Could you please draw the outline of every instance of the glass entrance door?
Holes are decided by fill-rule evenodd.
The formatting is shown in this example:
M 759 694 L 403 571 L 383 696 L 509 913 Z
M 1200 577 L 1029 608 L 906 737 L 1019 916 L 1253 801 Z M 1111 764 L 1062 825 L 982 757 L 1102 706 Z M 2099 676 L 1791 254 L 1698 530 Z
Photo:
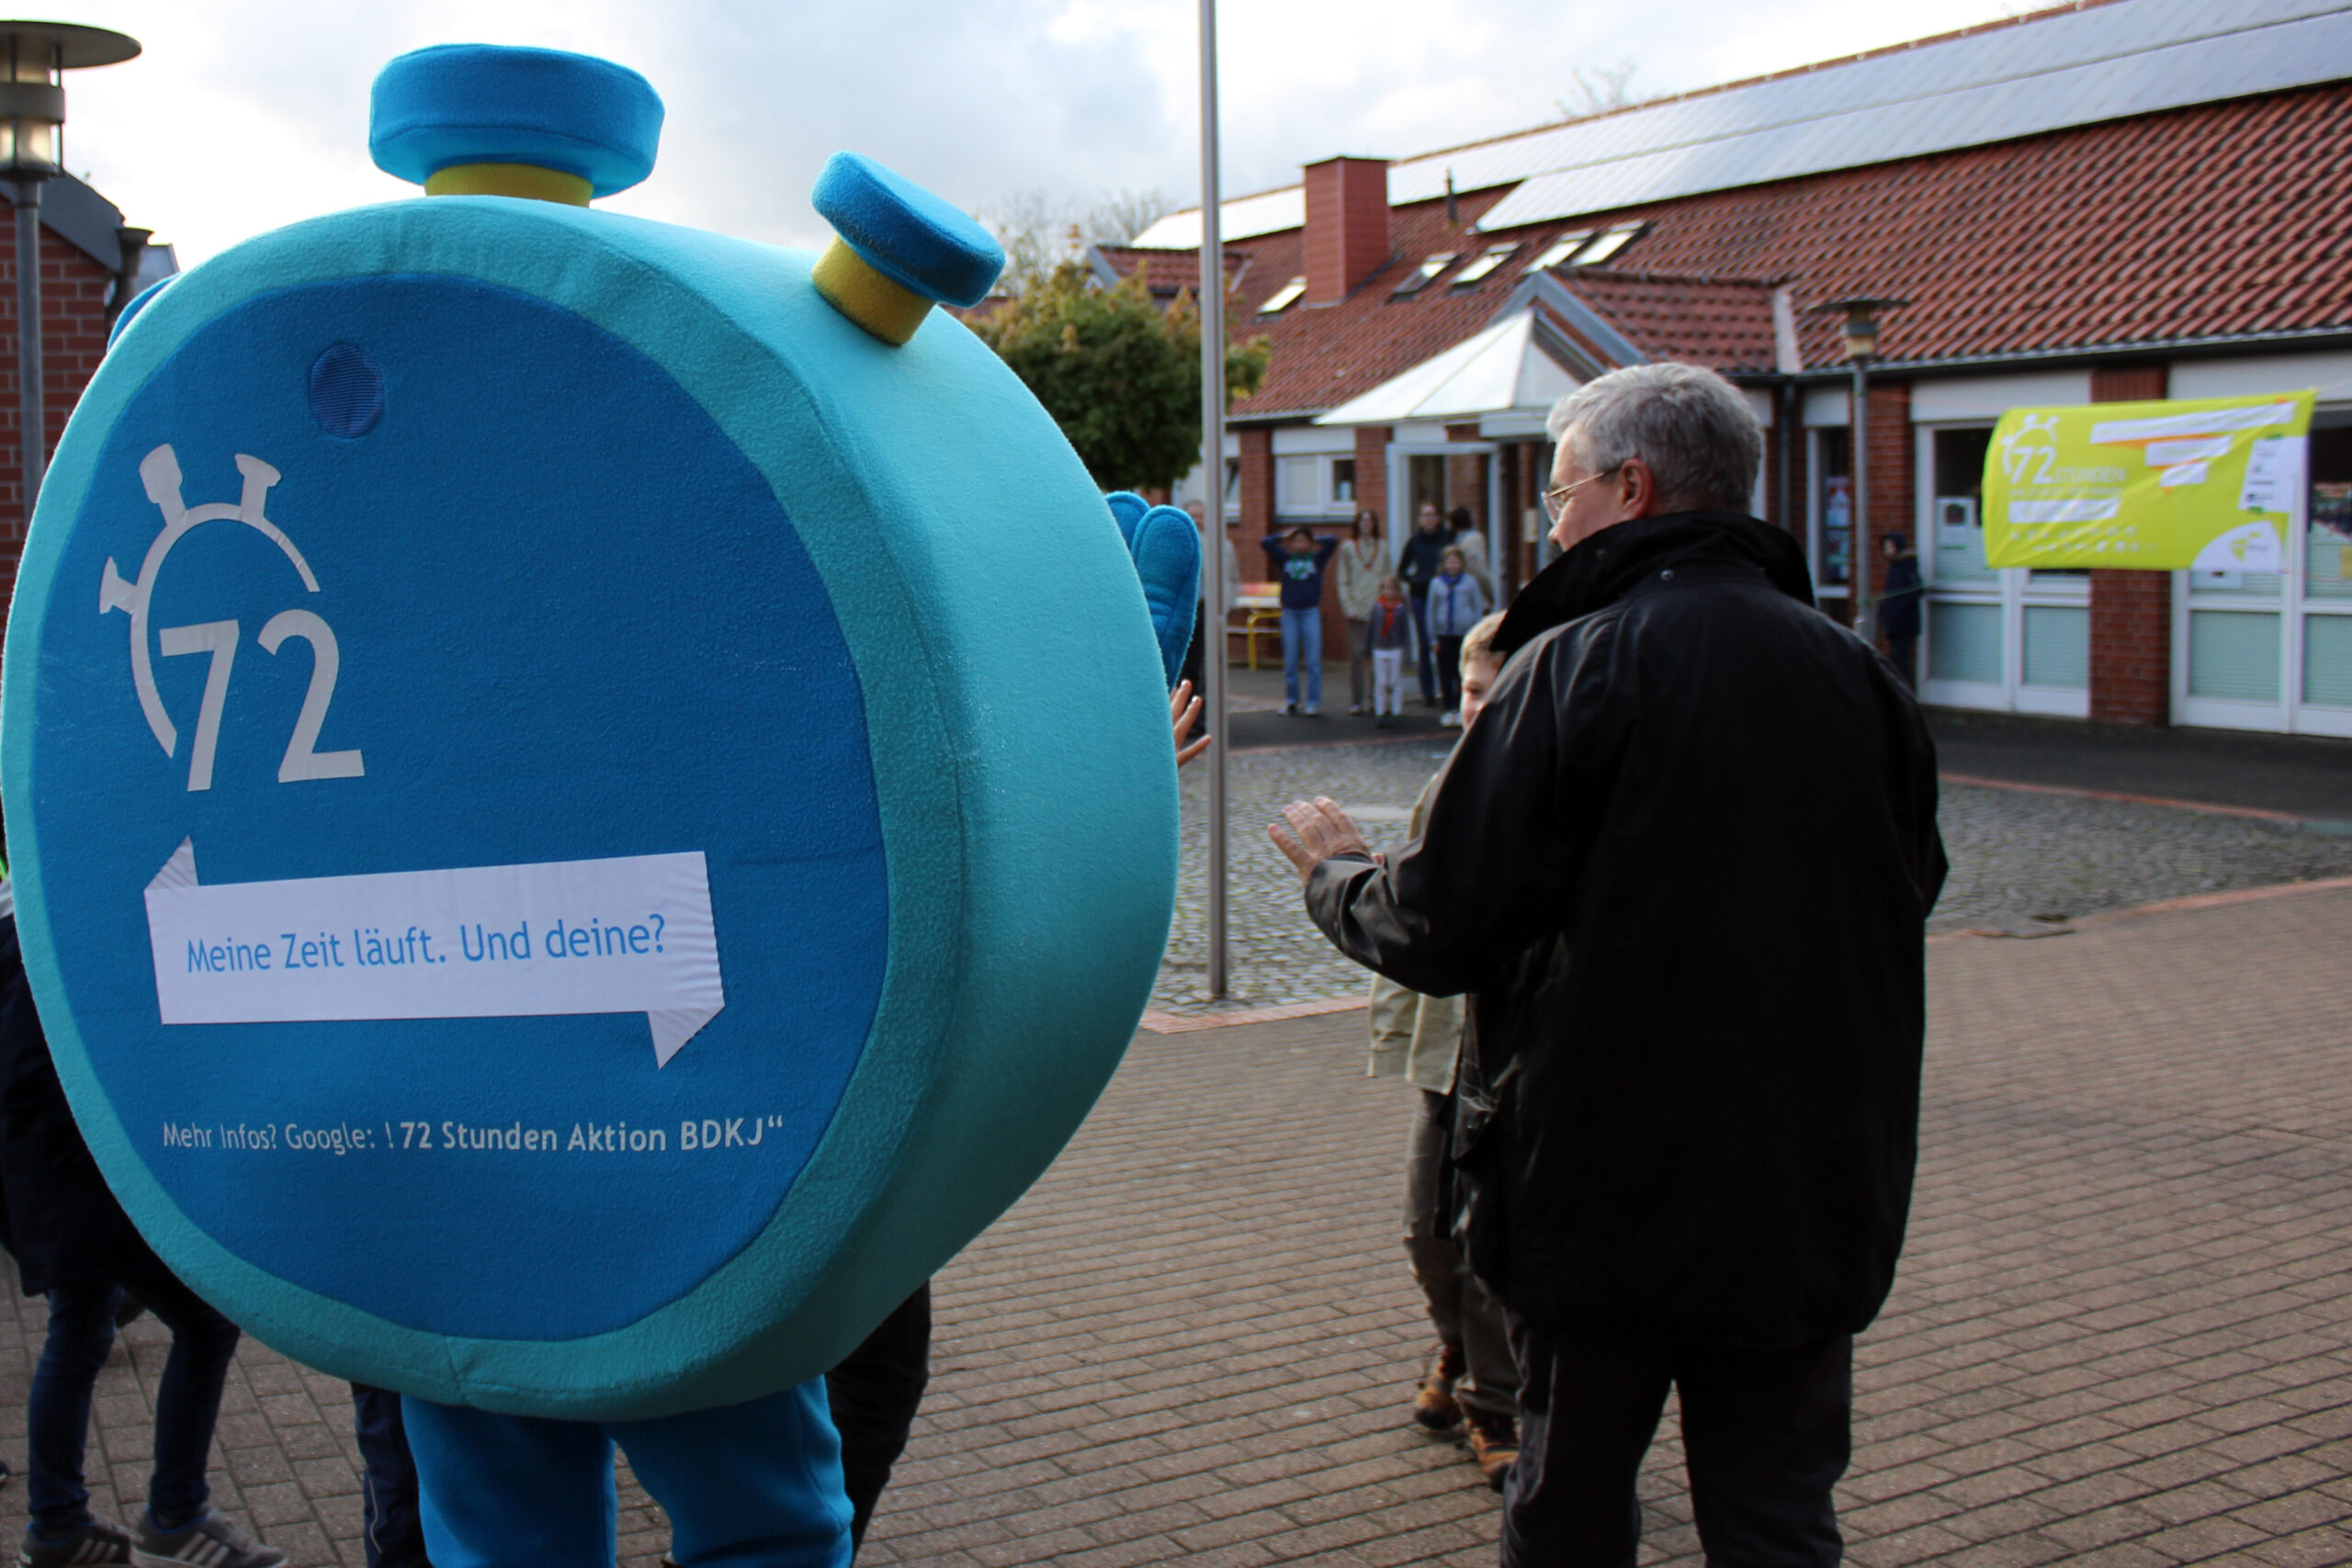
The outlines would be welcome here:
M 1917 472 L 1928 481 L 1920 497 L 1918 549 L 1928 589 L 1923 627 L 1921 696 L 1933 705 L 2083 717 L 2088 715 L 2089 585 L 2087 572 L 1990 569 L 1985 562 L 1981 511 L 1982 473 L 1992 434 L 1991 424 L 1920 428 Z
M 2352 737 L 2352 409 L 2335 408 L 2317 414 L 2309 444 L 2309 482 L 2290 531 L 2286 573 L 2185 572 L 2175 577 L 2174 710 L 2177 722 L 2188 725 Z

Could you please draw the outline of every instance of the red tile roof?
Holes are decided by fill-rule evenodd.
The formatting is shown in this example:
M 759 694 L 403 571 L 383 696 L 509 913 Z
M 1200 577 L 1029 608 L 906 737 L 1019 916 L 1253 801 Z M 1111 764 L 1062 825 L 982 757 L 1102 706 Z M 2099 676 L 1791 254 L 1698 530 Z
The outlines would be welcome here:
M 1555 272 L 1572 293 L 1649 356 L 1703 365 L 1724 371 L 1767 371 L 1777 367 L 1771 303 L 1772 283 L 1756 279 L 1724 279 L 1599 267 Z
M 1198 251 L 1149 249 L 1128 246 L 1101 245 L 1092 249 L 1121 279 L 1128 276 L 1138 265 L 1146 269 L 1146 288 L 1157 298 L 1171 298 L 1180 290 L 1196 292 L 1201 277 L 1201 262 Z M 1239 285 L 1251 264 L 1251 254 L 1246 250 L 1228 246 L 1225 253 L 1225 272 L 1228 290 Z
M 1820 367 L 1839 363 L 1836 323 L 1806 312 L 1808 305 L 1850 294 L 1907 297 L 1913 303 L 1882 321 L 1885 361 L 1930 361 L 2352 328 L 2352 82 L 2338 82 L 1963 150 L 1483 235 L 1445 223 L 1442 201 L 1394 209 L 1395 260 L 1341 303 L 1254 317 L 1253 308 L 1301 270 L 1299 230 L 1233 243 L 1252 258 L 1231 325 L 1237 335 L 1266 334 L 1274 349 L 1267 384 L 1236 412 L 1245 418 L 1328 410 L 1486 326 L 1540 246 L 1560 232 L 1643 220 L 1652 227 L 1618 256 L 1623 267 L 1556 270 L 1554 276 L 1647 354 L 1751 371 L 1773 366 L 1769 286 L 1780 279 L 1792 293 L 1804 363 Z M 1449 276 L 1488 244 L 1514 238 L 1530 247 L 1472 289 L 1455 290 L 1443 276 L 1416 296 L 1392 300 L 1394 286 L 1434 250 L 1461 253 Z M 1461 199 L 1464 226 L 1502 197 L 1500 188 Z

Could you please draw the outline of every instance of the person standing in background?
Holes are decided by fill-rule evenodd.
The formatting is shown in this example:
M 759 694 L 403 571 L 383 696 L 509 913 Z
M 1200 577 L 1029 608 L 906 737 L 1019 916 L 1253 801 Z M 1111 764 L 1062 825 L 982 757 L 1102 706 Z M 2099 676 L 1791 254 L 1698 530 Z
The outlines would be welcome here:
M 1418 638 L 1417 683 L 1422 706 L 1437 705 L 1440 682 L 1428 622 L 1428 598 L 1430 583 L 1441 572 L 1444 552 L 1451 545 L 1438 505 L 1425 502 L 1417 509 L 1415 531 L 1404 543 L 1396 571 L 1408 592 Z
M 1393 728 L 1400 711 L 1399 695 L 1402 666 L 1414 649 L 1414 628 L 1401 582 L 1392 576 L 1383 580 L 1372 612 L 1365 623 L 1364 648 L 1373 668 L 1373 710 L 1377 728 Z
M 1487 543 L 1469 508 L 1457 505 L 1448 515 L 1448 525 L 1453 534 L 1453 545 L 1463 552 L 1466 571 L 1478 584 L 1489 611 L 1501 608 L 1488 558 Z
M 1324 574 L 1340 543 L 1336 538 L 1318 536 L 1304 526 L 1295 526 L 1281 536 L 1263 539 L 1272 574 L 1279 585 L 1287 715 L 1320 716 L 1322 658 L 1320 604 Z M 1302 670 L 1305 681 L 1304 701 L 1301 691 Z
M 1889 564 L 1879 612 L 1879 625 L 1888 642 L 1890 660 L 1907 689 L 1917 690 L 1917 650 L 1921 624 L 1922 584 L 1917 557 L 1910 548 L 1906 535 L 1891 534 L 1883 540 L 1883 551 Z
M 1448 547 L 1442 558 L 1442 570 L 1430 588 L 1428 622 L 1441 671 L 1443 712 L 1439 722 L 1448 728 L 1467 723 L 1459 709 L 1460 672 L 1465 637 L 1488 611 L 1476 581 L 1468 575 L 1463 553 L 1458 547 Z
M 1337 557 L 1337 592 L 1345 622 L 1350 656 L 1351 715 L 1371 712 L 1370 661 L 1365 627 L 1385 575 L 1379 513 L 1368 508 L 1359 511 L 1351 525 L 1351 537 L 1341 546 Z

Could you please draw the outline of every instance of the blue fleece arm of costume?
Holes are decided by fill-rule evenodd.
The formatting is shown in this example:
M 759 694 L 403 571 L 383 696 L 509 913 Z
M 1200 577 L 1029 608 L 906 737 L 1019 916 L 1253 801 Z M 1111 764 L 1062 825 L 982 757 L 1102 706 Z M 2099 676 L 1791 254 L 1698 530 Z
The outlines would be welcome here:
M 1168 684 L 1172 688 L 1178 679 L 1195 630 L 1200 592 L 1201 553 L 1198 531 L 1189 513 L 1171 506 L 1151 506 L 1131 491 L 1114 491 L 1105 499 L 1128 548 L 1145 595 Z

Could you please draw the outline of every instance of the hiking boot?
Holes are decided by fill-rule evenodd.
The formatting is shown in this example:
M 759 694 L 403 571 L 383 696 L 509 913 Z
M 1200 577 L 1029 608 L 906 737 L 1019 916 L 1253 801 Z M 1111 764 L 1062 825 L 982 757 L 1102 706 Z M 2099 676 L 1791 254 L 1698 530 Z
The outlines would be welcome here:
M 21 1568 L 80 1568 L 84 1565 L 128 1565 L 133 1562 L 131 1539 L 127 1532 L 102 1517 L 94 1516 L 75 1531 L 60 1540 L 47 1540 L 28 1525 L 17 1561 Z
M 186 1527 L 167 1532 L 157 1529 L 151 1516 L 143 1518 L 130 1560 L 140 1568 L 171 1568 L 184 1564 L 203 1568 L 279 1568 L 287 1560 L 285 1552 L 264 1545 L 243 1528 L 208 1508 Z
M 1497 1416 L 1472 1411 L 1465 1412 L 1466 1439 L 1471 1457 L 1492 1489 L 1499 1494 L 1507 1483 L 1519 1452 L 1519 1438 L 1515 1420 L 1509 1416 Z
M 1453 1387 L 1464 1370 L 1464 1352 L 1453 1347 L 1440 1346 L 1418 1388 L 1413 1403 L 1413 1418 L 1423 1427 L 1438 1433 L 1452 1430 L 1462 1419 L 1462 1410 L 1453 1398 Z

